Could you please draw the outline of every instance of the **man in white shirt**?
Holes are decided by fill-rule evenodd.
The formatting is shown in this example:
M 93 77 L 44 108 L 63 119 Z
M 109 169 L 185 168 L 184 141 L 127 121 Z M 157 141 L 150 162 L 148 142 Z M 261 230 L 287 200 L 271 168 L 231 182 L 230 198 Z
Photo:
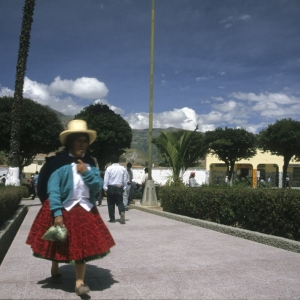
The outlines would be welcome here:
M 105 172 L 103 190 L 104 188 L 104 193 L 107 197 L 108 211 L 110 220 L 108 221 L 114 223 L 115 221 L 115 205 L 117 206 L 119 211 L 120 217 L 120 223 L 125 225 L 125 209 L 123 201 L 123 193 L 127 190 L 128 175 L 127 171 L 124 167 L 119 164 L 119 156 L 115 156 L 112 160 L 112 165 L 107 168 Z

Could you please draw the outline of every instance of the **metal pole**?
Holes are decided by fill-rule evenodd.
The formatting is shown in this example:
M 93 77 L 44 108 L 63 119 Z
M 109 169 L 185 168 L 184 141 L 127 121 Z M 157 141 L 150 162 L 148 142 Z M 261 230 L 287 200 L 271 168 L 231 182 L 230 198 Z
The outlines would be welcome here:
M 148 142 L 148 179 L 146 183 L 142 199 L 142 206 L 156 206 L 158 205 L 154 182 L 152 179 L 152 137 L 153 115 L 153 68 L 154 62 L 153 64 L 154 58 L 154 0 L 152 0 L 152 8 L 151 31 L 151 39 L 150 62 L 150 96 L 149 119 Z
M 152 137 L 153 117 L 153 79 L 154 59 L 154 19 L 155 13 L 154 6 L 155 0 L 152 0 L 152 8 L 151 29 L 151 36 L 150 57 L 150 96 L 149 117 L 149 121 L 148 142 L 148 180 L 152 180 Z

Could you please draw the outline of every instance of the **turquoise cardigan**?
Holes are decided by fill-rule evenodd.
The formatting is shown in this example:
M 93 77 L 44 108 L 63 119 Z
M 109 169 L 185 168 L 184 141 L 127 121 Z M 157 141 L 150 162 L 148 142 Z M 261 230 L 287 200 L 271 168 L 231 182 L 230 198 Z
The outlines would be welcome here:
M 72 167 L 70 163 L 61 167 L 51 174 L 50 178 L 48 182 L 47 190 L 49 197 L 50 205 L 50 209 L 54 217 L 62 215 L 63 204 L 65 204 L 70 198 L 73 192 L 73 176 Z M 98 192 L 102 189 L 103 185 L 103 180 L 100 175 L 98 168 L 92 166 L 90 170 L 85 171 L 82 175 L 84 182 L 89 188 L 90 197 L 89 201 L 94 205 L 96 201 L 96 196 Z

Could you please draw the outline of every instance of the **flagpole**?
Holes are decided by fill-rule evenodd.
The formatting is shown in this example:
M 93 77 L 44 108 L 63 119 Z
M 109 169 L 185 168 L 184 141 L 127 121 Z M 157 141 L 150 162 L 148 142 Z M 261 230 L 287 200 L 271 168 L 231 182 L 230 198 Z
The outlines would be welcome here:
M 154 182 L 152 179 L 152 138 L 153 116 L 153 87 L 154 53 L 154 22 L 155 12 L 154 8 L 155 0 L 152 0 L 151 28 L 151 32 L 150 55 L 150 90 L 149 113 L 149 118 L 148 141 L 148 179 L 143 193 L 142 200 L 142 206 L 156 206 L 158 205 Z
M 155 3 L 154 4 L 155 0 L 152 0 L 152 7 L 151 28 L 151 33 L 150 54 L 150 91 L 149 112 L 149 121 L 148 142 L 148 179 L 152 181 L 152 138 L 153 118 L 153 83 L 154 63 L 154 27 L 155 11 L 154 7 Z

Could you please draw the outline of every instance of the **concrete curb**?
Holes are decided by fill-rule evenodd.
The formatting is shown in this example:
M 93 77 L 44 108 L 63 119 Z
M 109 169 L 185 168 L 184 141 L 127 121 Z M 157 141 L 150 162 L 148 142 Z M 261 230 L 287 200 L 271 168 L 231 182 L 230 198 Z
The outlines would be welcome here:
M 259 243 L 275 247 L 294 252 L 300 253 L 300 242 L 295 241 L 280 237 L 269 235 L 242 229 L 202 220 L 174 214 L 172 213 L 162 211 L 158 209 L 160 207 L 148 207 L 136 205 L 130 205 L 130 207 L 139 210 L 157 215 L 175 220 L 197 226 L 227 234 L 249 240 Z
M 7 221 L 9 223 L 2 229 L 0 229 L 0 264 L 1 264 L 15 237 L 26 215 L 28 211 L 28 207 L 24 205 L 21 205 L 11 218 Z

